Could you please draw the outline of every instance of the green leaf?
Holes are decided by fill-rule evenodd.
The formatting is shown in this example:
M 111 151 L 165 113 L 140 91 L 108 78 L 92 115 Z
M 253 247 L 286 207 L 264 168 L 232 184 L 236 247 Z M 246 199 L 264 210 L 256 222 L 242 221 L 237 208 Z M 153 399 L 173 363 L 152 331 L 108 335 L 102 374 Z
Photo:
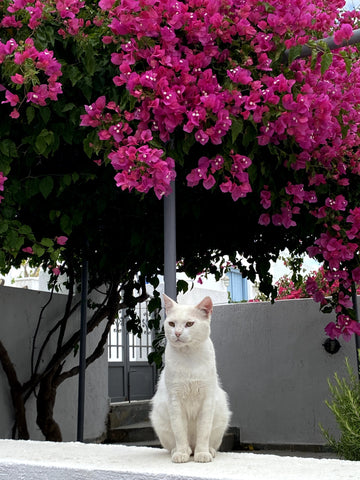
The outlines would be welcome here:
M 64 112 L 70 111 L 74 109 L 75 108 L 76 108 L 74 103 L 68 103 L 66 104 L 65 104 L 61 111 Z
M 49 214 L 49 217 L 52 222 L 55 222 L 56 219 L 60 217 L 61 213 L 61 211 L 57 210 L 51 210 Z
M 55 42 L 55 30 L 52 25 L 47 25 L 49 26 L 44 27 L 46 37 L 51 46 L 54 46 Z
M 232 122 L 231 129 L 232 139 L 232 143 L 235 143 L 238 136 L 243 130 L 243 120 L 239 117 L 237 118 L 235 118 Z
M 28 235 L 32 233 L 32 230 L 30 226 L 26 225 L 21 225 L 19 228 L 19 233 L 23 235 Z
M 45 254 L 45 248 L 37 244 L 34 244 L 32 248 L 33 248 L 33 251 L 36 256 L 41 257 Z
M 4 251 L 0 250 L 0 270 L 1 270 L 5 267 L 6 263 L 5 259 L 5 255 Z
M 320 309 L 323 313 L 327 314 L 332 313 L 333 309 L 334 308 L 330 305 L 325 305 L 320 308 Z
M 181 292 L 186 293 L 188 290 L 188 283 L 184 280 L 178 280 L 177 283 L 177 292 Z
M 33 120 L 35 116 L 35 108 L 31 106 L 28 106 L 26 110 L 26 115 L 28 123 L 30 124 Z
M 75 183 L 79 180 L 80 176 L 77 172 L 73 172 L 72 175 L 72 181 Z
M 257 133 L 255 129 L 252 125 L 248 125 L 245 130 L 242 140 L 242 143 L 244 147 L 248 147 L 252 141 L 256 138 L 256 135 Z
M 302 45 L 296 45 L 292 47 L 291 47 L 289 51 L 288 60 L 288 64 L 291 65 L 291 64 L 296 58 L 300 56 L 302 48 Z
M 317 50 L 313 49 L 311 53 L 311 69 L 314 69 L 316 67 L 318 55 L 319 52 Z
M 94 131 L 90 132 L 83 141 L 83 145 L 84 151 L 90 159 L 95 152 L 96 154 L 98 150 L 96 148 L 99 142 L 98 133 L 94 130 Z
M 53 189 L 54 185 L 54 181 L 53 181 L 52 177 L 48 176 L 41 179 L 39 183 L 39 189 L 45 199 L 47 198 Z
M 40 244 L 46 247 L 52 247 L 54 245 L 54 241 L 48 238 L 43 238 L 40 243 L 42 243 Z
M 69 174 L 67 174 L 63 176 L 62 180 L 64 184 L 64 185 L 69 186 L 71 184 L 72 180 L 72 176 Z
M 194 135 L 186 135 L 185 139 L 182 145 L 182 149 L 185 154 L 187 155 L 189 152 L 191 148 L 195 143 L 195 139 Z
M 328 70 L 332 63 L 333 58 L 333 54 L 331 52 L 327 52 L 323 54 L 321 60 L 321 74 L 323 74 Z
M 51 116 L 51 112 L 49 108 L 47 107 L 43 107 L 39 109 L 40 115 L 45 125 L 47 124 Z
M 67 234 L 68 235 L 71 233 L 72 229 L 72 223 L 70 217 L 67 215 L 65 214 L 61 216 L 60 221 L 60 226 L 63 232 Z
M 3 220 L 0 223 L 0 234 L 1 234 L 5 233 L 8 229 L 8 222 Z
M 39 26 L 39 28 L 37 28 L 35 40 L 36 49 L 37 48 L 41 47 L 42 51 L 46 48 L 53 47 L 55 42 L 55 29 L 50 25 L 46 26 Z
M 5 139 L 0 142 L 0 152 L 7 157 L 11 158 L 15 158 L 19 156 L 18 155 L 16 145 L 13 141 L 9 139 Z
M 25 188 L 26 196 L 28 199 L 38 194 L 39 192 L 39 179 L 37 178 L 31 178 L 26 181 Z
M 159 297 L 155 298 L 151 298 L 149 301 L 148 305 L 148 309 L 149 313 L 153 313 L 155 311 L 161 309 L 161 301 Z
M 352 70 L 352 59 L 350 58 L 349 57 L 347 52 L 346 51 L 342 51 L 341 53 L 340 51 L 341 56 L 342 56 L 345 63 L 345 67 L 347 74 L 350 74 Z
M 37 137 L 35 143 L 35 149 L 39 154 L 43 154 L 47 151 L 48 146 L 52 144 L 54 140 L 54 136 L 53 132 L 43 129 Z
M 16 230 L 10 230 L 7 235 L 5 243 L 8 247 L 11 254 L 15 257 L 23 245 L 25 240 L 24 236 L 19 236 Z
M 95 71 L 96 64 L 95 59 L 93 48 L 89 47 L 85 49 L 85 57 L 84 55 L 83 61 L 85 68 L 87 72 L 90 76 L 94 75 Z
M 74 86 L 81 80 L 83 75 L 81 71 L 76 67 L 72 65 L 68 66 L 67 66 L 65 70 L 72 84 L 72 86 Z

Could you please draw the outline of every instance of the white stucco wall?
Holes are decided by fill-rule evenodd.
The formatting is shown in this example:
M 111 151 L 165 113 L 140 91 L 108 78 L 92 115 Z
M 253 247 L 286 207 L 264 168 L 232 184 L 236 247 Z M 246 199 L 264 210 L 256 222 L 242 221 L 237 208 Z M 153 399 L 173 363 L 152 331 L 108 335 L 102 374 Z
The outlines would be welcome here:
M 336 433 L 337 427 L 333 416 L 323 402 L 330 397 L 327 381 L 336 371 L 341 375 L 345 374 L 344 357 L 348 356 L 356 369 L 356 355 L 354 338 L 348 343 L 341 340 L 342 347 L 339 353 L 332 355 L 326 353 L 322 345 L 325 339 L 324 327 L 333 317 L 321 313 L 317 304 L 310 299 L 278 301 L 273 305 L 266 303 L 246 303 L 215 306 L 212 321 L 212 338 L 215 346 L 219 375 L 225 389 L 228 393 L 233 414 L 231 424 L 241 429 L 241 443 L 296 445 L 322 445 L 326 443 L 318 426 L 319 422 Z M 46 303 L 49 293 L 0 287 L 0 338 L 8 350 L 22 381 L 28 376 L 31 339 L 41 306 Z M 85 439 L 97 439 L 105 431 L 105 422 L 108 409 L 108 369 L 106 351 L 102 357 L 87 369 L 86 388 Z M 60 423 L 65 441 L 76 440 L 77 408 L 77 377 L 64 382 L 59 388 L 54 417 Z M 4 373 L 0 366 L 0 438 L 11 438 L 12 410 L 8 386 Z M 49 329 L 58 318 L 66 300 L 65 295 L 56 295 L 44 318 L 44 324 Z M 31 438 L 37 440 L 43 438 L 34 420 L 35 416 L 34 402 L 29 402 L 27 411 Z M 88 342 L 88 350 L 101 332 L 94 332 L 94 338 Z M 78 315 L 73 322 L 80 322 Z
M 30 479 L 39 480 L 177 480 L 317 480 L 322 477 L 340 480 L 355 480 L 358 476 L 360 462 L 353 462 L 335 459 L 326 459 L 287 457 L 272 455 L 259 455 L 251 453 L 225 453 L 219 452 L 211 463 L 195 463 L 191 457 L 190 462 L 182 464 L 171 463 L 169 452 L 162 449 L 138 447 L 129 447 L 118 445 L 87 445 L 76 443 L 66 443 L 7 441 L 0 440 L 0 477 L 9 480 Z
M 343 377 L 345 373 L 344 358 L 349 357 L 356 373 L 356 351 L 354 338 L 348 343 L 341 340 L 342 347 L 336 355 L 329 355 L 322 346 L 326 338 L 324 328 L 334 317 L 319 312 L 319 306 L 311 299 L 277 301 L 274 305 L 267 303 L 249 303 L 215 307 L 212 322 L 212 336 L 215 347 L 219 374 L 225 389 L 229 394 L 231 406 L 233 412 L 232 425 L 240 427 L 241 442 L 248 443 L 292 445 L 293 444 L 320 445 L 327 444 L 318 426 L 319 422 L 335 433 L 337 428 L 333 415 L 323 402 L 331 397 L 326 379 L 333 377 L 334 372 L 338 372 Z
M 9 287 L 0 287 L 0 338 L 8 352 L 10 357 L 16 368 L 20 382 L 26 381 L 30 374 L 30 364 L 31 346 L 34 333 L 41 307 L 48 301 L 49 293 Z M 84 439 L 98 439 L 105 431 L 106 416 L 108 412 L 108 387 L 107 364 L 107 351 L 103 356 L 86 369 L 86 393 Z M 54 418 L 59 424 L 62 431 L 64 441 L 72 441 L 76 439 L 77 425 L 78 376 L 66 380 L 59 386 L 55 407 Z M 11 434 L 13 422 L 13 412 L 7 379 L 0 365 L 0 438 L 11 438 Z M 60 318 L 63 313 L 67 296 L 55 294 L 52 301 L 45 311 L 41 330 L 44 336 Z M 41 440 L 43 436 L 36 424 L 35 398 L 31 397 L 27 404 L 27 416 L 29 432 L 32 439 Z M 96 344 L 101 332 L 98 327 L 87 339 L 87 353 L 91 352 Z M 79 355 L 72 357 L 65 365 L 65 370 L 79 363 Z M 78 328 L 80 324 L 80 310 L 72 318 L 73 329 Z M 52 342 L 45 356 L 50 355 L 54 346 Z

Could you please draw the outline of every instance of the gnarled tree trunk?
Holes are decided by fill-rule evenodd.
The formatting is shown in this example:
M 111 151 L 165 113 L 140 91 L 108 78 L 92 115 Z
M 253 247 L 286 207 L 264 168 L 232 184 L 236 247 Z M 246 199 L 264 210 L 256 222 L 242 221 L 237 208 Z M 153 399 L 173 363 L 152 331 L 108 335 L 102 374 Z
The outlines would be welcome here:
M 29 440 L 29 435 L 26 418 L 25 402 L 23 396 L 23 390 L 22 386 L 18 380 L 14 365 L 11 361 L 7 351 L 2 342 L 0 340 L 0 362 L 7 377 L 10 388 L 11 396 L 14 410 L 15 422 L 12 434 L 12 438 L 15 439 L 16 431 L 18 432 L 18 439 Z
M 41 380 L 37 398 L 37 423 L 47 441 L 60 442 L 62 441 L 62 434 L 59 426 L 53 417 L 53 414 L 57 390 L 57 384 L 54 379 L 59 371 L 55 373 L 52 372 L 47 375 Z

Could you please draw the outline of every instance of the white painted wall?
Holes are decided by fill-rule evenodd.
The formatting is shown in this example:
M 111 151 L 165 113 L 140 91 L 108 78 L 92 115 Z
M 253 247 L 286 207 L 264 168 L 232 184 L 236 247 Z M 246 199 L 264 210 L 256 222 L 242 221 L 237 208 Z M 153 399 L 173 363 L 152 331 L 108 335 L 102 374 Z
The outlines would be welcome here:
M 0 287 L 0 338 L 6 348 L 22 382 L 27 379 L 30 373 L 30 364 L 31 344 L 41 307 L 46 303 L 49 297 L 49 293 L 9 287 Z M 108 406 L 107 351 L 103 356 L 86 370 L 86 394 L 84 439 L 98 439 L 104 433 Z M 77 420 L 78 377 L 74 377 L 65 381 L 58 389 L 54 417 L 59 424 L 65 441 L 76 440 Z M 0 365 L 0 438 L 11 438 L 11 433 L 13 422 L 12 405 L 6 376 Z M 44 313 L 42 333 L 46 334 L 59 319 L 63 312 L 67 296 L 55 294 L 51 303 Z M 27 407 L 27 417 L 31 439 L 42 440 L 43 436 L 35 422 L 36 414 L 34 398 L 30 398 Z M 87 352 L 91 352 L 101 334 L 99 328 L 88 337 L 87 346 Z M 75 330 L 80 324 L 80 311 L 73 316 L 72 323 Z M 78 354 L 76 358 L 72 358 L 65 365 L 66 369 L 78 363 Z M 48 351 L 47 356 L 52 352 Z
M 332 356 L 324 351 L 322 344 L 325 340 L 324 327 L 333 317 L 320 313 L 318 305 L 310 299 L 277 301 L 274 305 L 267 303 L 245 303 L 215 306 L 212 323 L 212 335 L 216 352 L 219 375 L 229 396 L 233 415 L 231 424 L 241 429 L 241 441 L 245 443 L 322 445 L 326 443 L 318 427 L 319 422 L 331 430 L 337 431 L 335 420 L 324 403 L 329 396 L 327 381 L 336 372 L 344 375 L 344 358 L 348 355 L 355 369 L 356 357 L 354 339 L 349 343 L 341 341 L 342 347 L 339 353 Z M 0 292 L 1 317 L 0 328 L 0 337 L 7 348 L 23 381 L 29 370 L 29 354 L 32 335 L 40 307 L 47 301 L 48 293 L 1 287 Z M 87 370 L 85 438 L 90 439 L 98 438 L 104 431 L 108 405 L 108 370 L 107 353 Z M 61 426 L 65 441 L 76 439 L 77 377 L 65 382 L 59 389 L 55 413 L 55 417 Z M 0 366 L 0 438 L 11 438 L 12 410 L 6 378 Z M 44 320 L 48 329 L 57 320 L 67 297 L 57 294 Z M 34 421 L 34 406 L 31 402 L 28 407 L 29 425 L 32 439 L 43 439 Z M 78 316 L 74 321 L 79 322 Z
M 241 442 L 264 444 L 294 444 L 321 445 L 326 443 L 318 426 L 319 422 L 336 434 L 337 428 L 333 415 L 323 402 L 330 397 L 327 379 L 333 377 L 334 372 L 345 375 L 344 358 L 349 357 L 356 373 L 356 351 L 354 338 L 348 343 L 341 340 L 342 347 L 337 354 L 331 355 L 326 352 L 322 345 L 326 338 L 324 328 L 333 317 L 319 312 L 319 306 L 311 299 L 277 301 L 273 305 L 267 302 L 235 304 L 215 307 L 212 322 L 212 336 L 216 352 L 219 375 L 225 389 L 229 393 L 231 408 L 233 412 L 232 425 L 240 427 Z

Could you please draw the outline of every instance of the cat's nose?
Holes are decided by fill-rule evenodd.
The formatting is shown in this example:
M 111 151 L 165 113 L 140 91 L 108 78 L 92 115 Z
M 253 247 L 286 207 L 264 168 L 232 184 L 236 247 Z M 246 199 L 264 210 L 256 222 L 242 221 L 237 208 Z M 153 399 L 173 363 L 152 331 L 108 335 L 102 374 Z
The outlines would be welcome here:
M 175 333 L 176 337 L 180 337 L 181 333 L 181 331 L 175 331 Z

